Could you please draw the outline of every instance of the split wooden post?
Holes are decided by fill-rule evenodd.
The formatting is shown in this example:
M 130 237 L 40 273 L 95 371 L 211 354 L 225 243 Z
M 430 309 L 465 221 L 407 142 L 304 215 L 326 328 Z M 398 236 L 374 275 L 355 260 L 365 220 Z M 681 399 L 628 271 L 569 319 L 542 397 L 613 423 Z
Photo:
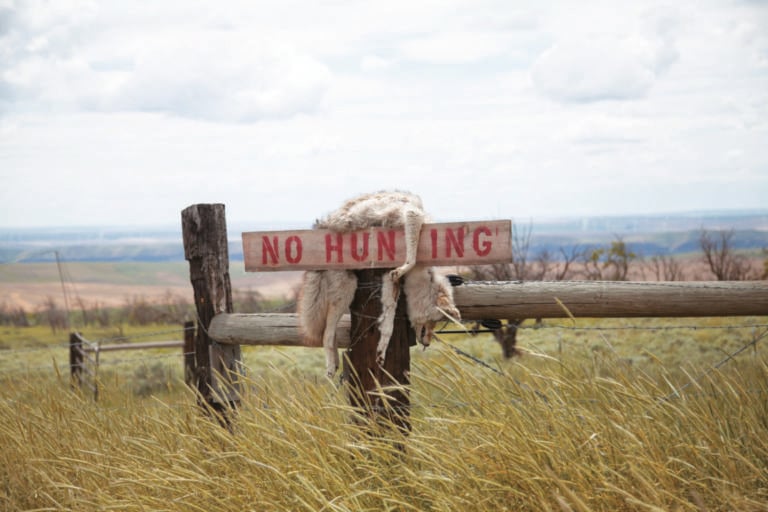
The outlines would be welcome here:
M 390 339 L 383 369 L 376 361 L 377 346 L 380 338 L 377 319 L 381 313 L 381 289 L 382 277 L 386 277 L 390 270 L 357 270 L 358 286 L 350 308 L 351 318 L 350 344 L 345 354 L 342 375 L 342 379 L 349 385 L 348 394 L 351 405 L 359 409 L 360 413 L 374 420 L 384 419 L 407 434 L 411 429 L 409 388 L 410 356 L 409 347 L 415 344 L 415 334 L 408 321 L 405 294 L 401 293 L 397 305 L 393 333 Z
M 349 348 L 344 358 L 343 378 L 349 385 L 349 393 L 351 404 L 373 420 L 387 420 L 405 433 L 410 431 L 409 373 L 410 369 L 409 347 L 415 344 L 415 335 L 407 317 L 407 298 L 402 291 L 398 301 L 394 324 L 383 368 L 375 361 L 379 339 L 378 319 L 381 313 L 381 278 L 406 260 L 405 230 L 373 227 L 352 232 L 338 232 L 327 230 L 307 230 L 244 232 L 242 236 L 245 271 L 357 269 L 358 286 L 351 307 L 351 327 L 349 331 Z M 511 222 L 506 220 L 423 224 L 419 235 L 416 259 L 421 265 L 469 265 L 511 261 Z M 232 342 L 240 335 L 227 329 L 228 319 L 225 315 L 213 323 L 222 335 L 222 342 Z M 275 325 L 281 329 L 295 329 L 295 326 Z
M 70 376 L 71 374 L 70 384 L 72 388 L 79 388 L 82 384 L 83 352 L 82 341 L 78 333 L 72 332 L 69 339 L 70 369 Z
M 184 339 L 183 348 L 184 374 L 185 382 L 188 386 L 193 387 L 195 386 L 196 361 L 195 360 L 195 335 L 194 322 L 190 321 L 186 321 L 184 324 Z
M 225 208 L 223 204 L 195 204 L 182 211 L 182 225 L 185 256 L 190 266 L 190 279 L 193 287 L 195 304 L 198 318 L 198 326 L 195 338 L 195 369 L 194 382 L 202 401 L 219 411 L 239 404 L 239 383 L 241 352 L 239 345 L 221 345 L 209 336 L 208 328 L 214 316 L 221 313 L 233 313 L 233 307 L 229 267 Z

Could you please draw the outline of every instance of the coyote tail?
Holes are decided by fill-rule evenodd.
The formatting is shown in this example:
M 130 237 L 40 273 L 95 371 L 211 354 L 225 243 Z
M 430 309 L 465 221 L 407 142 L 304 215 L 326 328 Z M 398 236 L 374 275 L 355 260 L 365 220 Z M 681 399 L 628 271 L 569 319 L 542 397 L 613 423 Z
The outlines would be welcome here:
M 308 271 L 304 273 L 303 282 L 297 305 L 300 332 L 304 345 L 312 347 L 321 347 L 327 315 L 327 295 L 324 291 L 324 280 L 323 271 Z

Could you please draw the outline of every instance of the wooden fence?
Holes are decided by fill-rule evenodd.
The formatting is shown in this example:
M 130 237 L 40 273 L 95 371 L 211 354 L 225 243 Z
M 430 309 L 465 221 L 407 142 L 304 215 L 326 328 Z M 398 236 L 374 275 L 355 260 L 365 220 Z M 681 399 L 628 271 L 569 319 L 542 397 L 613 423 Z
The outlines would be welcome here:
M 78 332 L 71 333 L 69 339 L 71 383 L 73 387 L 85 388 L 93 394 L 94 400 L 98 401 L 99 391 L 98 374 L 101 353 L 106 352 L 177 348 L 182 348 L 183 353 L 185 381 L 190 385 L 193 379 L 195 363 L 194 356 L 194 322 L 185 322 L 184 327 L 184 340 L 135 342 L 131 343 L 105 343 L 87 340 Z
M 455 300 L 464 320 L 546 318 L 563 318 L 571 316 L 583 318 L 682 317 L 751 316 L 768 315 L 768 281 L 718 282 L 628 282 L 562 281 L 558 282 L 469 282 L 454 288 Z M 302 346 L 296 314 L 256 314 L 219 314 L 214 317 L 208 329 L 209 335 L 221 344 Z M 341 347 L 349 346 L 350 316 L 345 315 L 339 325 L 337 335 Z
M 684 317 L 768 315 L 768 282 L 602 282 L 581 281 L 577 282 L 468 282 L 454 289 L 455 301 L 464 320 L 582 317 Z M 220 411 L 237 404 L 240 369 L 240 345 L 302 345 L 295 314 L 235 314 L 232 305 L 224 205 L 197 204 L 182 211 L 185 256 L 189 263 L 199 322 L 194 344 L 195 354 L 194 382 L 205 402 Z M 388 383 L 407 388 L 409 371 L 408 334 L 397 326 L 386 359 L 388 366 L 394 353 L 395 367 L 375 368 L 367 354 L 359 367 L 352 361 L 353 373 L 363 374 L 378 372 L 374 377 L 393 375 L 404 377 Z M 341 347 L 348 346 L 352 333 L 377 332 L 375 311 L 356 311 L 352 307 L 352 315 L 342 319 L 336 334 Z M 359 284 L 380 282 L 380 278 L 369 274 L 376 270 L 357 271 Z M 393 397 L 395 409 L 408 411 L 407 394 Z M 364 394 L 373 389 L 369 383 L 363 386 Z M 374 334 L 371 347 L 374 352 L 376 338 Z M 358 348 L 365 345 L 357 341 Z

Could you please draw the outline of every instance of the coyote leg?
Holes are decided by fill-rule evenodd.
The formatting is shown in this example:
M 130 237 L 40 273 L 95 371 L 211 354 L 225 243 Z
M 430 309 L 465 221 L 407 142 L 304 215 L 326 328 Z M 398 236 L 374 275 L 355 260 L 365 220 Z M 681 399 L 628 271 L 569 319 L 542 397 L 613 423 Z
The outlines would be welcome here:
M 404 233 L 406 249 L 406 261 L 400 266 L 391 271 L 388 275 L 382 276 L 382 288 L 381 292 L 382 312 L 379 320 L 380 340 L 377 347 L 377 363 L 383 367 L 388 346 L 394 327 L 394 320 L 400 288 L 400 278 L 410 271 L 415 265 L 421 228 L 424 222 L 424 213 L 411 207 L 404 211 Z
M 421 228 L 424 222 L 424 214 L 418 210 L 412 209 L 407 209 L 404 213 L 404 230 L 406 250 L 406 260 L 403 264 L 392 271 L 391 276 L 393 283 L 397 282 L 400 278 L 413 268 L 416 263 L 416 259 Z
M 378 319 L 379 325 L 380 338 L 377 347 L 377 363 L 383 367 L 385 361 L 386 353 L 394 328 L 394 322 L 399 292 L 399 285 L 396 280 L 393 280 L 391 273 L 382 276 L 381 302 L 382 306 L 382 311 Z
M 326 365 L 326 372 L 328 377 L 332 378 L 338 369 L 339 365 L 339 360 L 337 346 L 335 338 L 336 332 L 336 327 L 344 311 L 341 307 L 336 306 L 332 306 L 328 312 L 325 330 L 323 334 L 323 345 L 325 353 Z
M 327 304 L 325 327 L 323 333 L 323 343 L 326 359 L 326 370 L 329 378 L 334 376 L 339 366 L 336 336 L 336 329 L 342 316 L 349 310 L 357 285 L 357 280 L 353 273 L 342 272 L 326 274 L 330 280 L 328 293 L 333 295 Z

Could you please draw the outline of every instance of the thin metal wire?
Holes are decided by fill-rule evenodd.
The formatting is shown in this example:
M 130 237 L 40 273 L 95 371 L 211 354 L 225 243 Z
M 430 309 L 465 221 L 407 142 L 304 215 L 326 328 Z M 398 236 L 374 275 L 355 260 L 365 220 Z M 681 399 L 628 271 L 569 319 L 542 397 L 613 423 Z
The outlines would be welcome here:
M 94 343 L 99 343 L 122 341 L 129 341 L 135 339 L 157 336 L 175 333 L 182 333 L 188 330 L 194 330 L 194 326 L 187 328 L 178 328 L 152 332 L 128 335 L 122 335 L 110 337 L 106 337 L 95 340 Z
M 40 347 L 27 347 L 12 349 L 4 349 L 0 350 L 0 356 L 7 354 L 31 353 L 34 352 L 49 351 L 59 349 L 68 349 L 70 344 L 66 344 L 62 344 L 48 345 Z
M 194 354 L 193 352 L 189 353 L 185 353 L 179 354 L 180 353 L 159 355 L 154 355 L 150 357 L 139 357 L 116 359 L 111 359 L 107 361 L 102 360 L 99 364 L 100 366 L 111 365 L 117 365 L 129 363 L 144 362 L 144 361 L 149 362 L 154 361 L 160 359 L 167 359 L 181 357 Z
M 672 398 L 679 398 L 681 392 L 685 389 L 731 361 L 737 356 L 749 348 L 756 345 L 759 340 L 768 336 L 768 329 L 759 334 L 754 336 L 752 340 L 734 352 L 726 355 L 726 357 L 716 364 L 708 369 L 702 372 L 696 377 L 693 380 L 686 383 L 671 393 L 659 399 L 660 403 L 666 401 Z
M 484 361 L 470 354 L 447 342 L 441 339 L 433 333 L 433 338 L 449 347 L 456 353 L 461 356 L 466 358 L 482 366 L 491 370 L 497 374 L 502 375 L 504 374 L 498 369 L 493 367 Z
M 510 326 L 520 330 L 530 330 L 553 329 L 579 331 L 610 331 L 633 330 L 646 330 L 650 331 L 673 330 L 711 330 L 738 329 L 760 327 L 768 327 L 768 324 L 757 323 L 759 324 L 748 323 L 736 325 L 732 324 L 726 325 L 709 326 L 705 325 L 692 325 L 654 326 L 632 325 L 607 327 L 562 325 L 550 325 L 546 324 L 523 326 Z

